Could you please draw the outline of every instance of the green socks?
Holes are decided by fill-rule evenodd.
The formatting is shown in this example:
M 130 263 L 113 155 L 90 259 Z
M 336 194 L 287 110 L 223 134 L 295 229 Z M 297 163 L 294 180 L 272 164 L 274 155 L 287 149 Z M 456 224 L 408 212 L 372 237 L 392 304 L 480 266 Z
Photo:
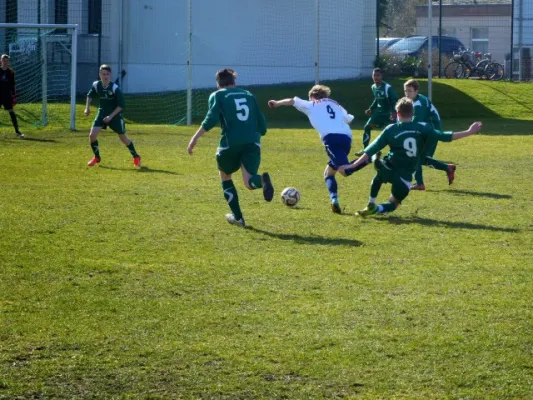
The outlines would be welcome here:
M 134 145 L 132 141 L 131 140 L 127 147 L 133 157 L 139 157 L 139 155 L 136 151 Z
M 239 220 L 243 217 L 242 214 L 239 203 L 238 195 L 236 189 L 232 180 L 222 181 L 222 186 L 225 198 L 235 218 Z
M 95 141 L 90 143 L 90 145 L 95 157 L 99 159 L 100 159 L 100 156 L 98 142 L 97 140 Z
M 262 187 L 262 183 L 261 176 L 259 175 L 252 175 L 248 182 L 250 187 L 253 189 L 263 188 Z

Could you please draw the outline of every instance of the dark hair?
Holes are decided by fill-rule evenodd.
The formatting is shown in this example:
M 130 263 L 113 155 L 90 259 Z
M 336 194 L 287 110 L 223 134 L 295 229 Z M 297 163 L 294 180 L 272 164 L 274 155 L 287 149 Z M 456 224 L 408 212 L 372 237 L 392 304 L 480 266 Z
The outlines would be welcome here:
M 413 104 L 412 100 L 407 97 L 402 97 L 404 98 L 399 99 L 395 106 L 395 108 L 398 114 L 399 114 L 403 117 L 409 117 L 413 115 Z
M 102 64 L 99 69 L 99 71 L 105 70 L 111 73 L 112 71 L 110 66 L 106 64 Z
M 230 86 L 235 85 L 235 80 L 237 75 L 235 71 L 231 69 L 227 68 L 219 70 L 218 70 L 215 76 L 217 82 L 220 87 L 226 87 Z
M 411 79 L 404 83 L 404 87 L 411 87 L 416 91 L 420 90 L 419 89 L 419 85 L 418 81 L 414 79 Z

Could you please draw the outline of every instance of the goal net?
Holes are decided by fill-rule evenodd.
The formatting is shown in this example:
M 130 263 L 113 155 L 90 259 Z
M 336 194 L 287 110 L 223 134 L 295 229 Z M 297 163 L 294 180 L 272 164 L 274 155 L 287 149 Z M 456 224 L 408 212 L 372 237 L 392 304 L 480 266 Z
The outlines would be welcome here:
M 45 126 L 50 123 L 75 130 L 75 121 L 77 30 L 77 25 L 35 24 L 16 24 L 0 23 L 0 51 L 10 57 L 10 66 L 15 71 L 17 100 L 15 108 L 21 129 L 32 126 Z M 7 113 L 0 113 L 0 125 L 11 126 Z

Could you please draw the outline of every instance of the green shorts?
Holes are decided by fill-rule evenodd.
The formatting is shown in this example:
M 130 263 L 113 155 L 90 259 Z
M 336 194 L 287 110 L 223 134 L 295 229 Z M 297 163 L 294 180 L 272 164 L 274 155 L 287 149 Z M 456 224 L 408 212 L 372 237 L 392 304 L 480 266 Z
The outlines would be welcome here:
M 383 127 L 393 123 L 390 118 L 390 113 L 373 112 L 367 122 L 364 129 L 369 128 Z
M 392 187 L 391 192 L 397 201 L 401 203 L 408 195 L 410 190 L 411 184 L 411 178 L 412 174 L 407 171 L 399 171 L 394 169 L 388 164 L 386 160 L 383 160 L 380 164 L 377 174 L 377 176 L 382 182 L 387 183 L 391 183 Z
M 98 113 L 93 123 L 92 127 L 99 127 L 103 129 L 107 129 L 107 127 L 111 128 L 112 130 L 118 134 L 126 134 L 126 128 L 124 119 L 119 115 L 115 116 L 108 125 L 104 124 L 103 120 L 106 115 Z
M 228 175 L 232 174 L 240 169 L 242 165 L 250 175 L 256 175 L 259 169 L 261 158 L 260 143 L 250 143 L 246 144 L 228 147 L 219 147 L 217 150 L 216 157 L 218 169 Z

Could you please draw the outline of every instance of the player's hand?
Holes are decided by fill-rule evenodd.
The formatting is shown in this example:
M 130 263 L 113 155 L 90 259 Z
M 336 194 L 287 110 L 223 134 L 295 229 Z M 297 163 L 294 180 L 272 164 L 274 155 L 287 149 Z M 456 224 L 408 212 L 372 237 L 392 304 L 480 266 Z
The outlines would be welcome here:
M 104 116 L 103 123 L 107 125 L 108 125 L 112 118 L 110 116 L 106 116 L 105 118 Z
M 276 108 L 278 106 L 277 101 L 273 100 L 269 100 L 268 102 L 268 106 L 271 108 Z
M 14 107 L 17 103 L 17 99 L 16 95 L 12 95 L 12 104 Z
M 193 154 L 193 150 L 196 145 L 197 141 L 197 139 L 193 137 L 190 141 L 188 145 L 187 151 L 191 156 Z
M 351 164 L 345 164 L 347 165 L 343 165 L 339 167 L 338 166 L 337 172 L 339 172 L 342 176 L 346 176 L 346 174 L 345 169 L 351 166 L 349 165 Z
M 396 121 L 397 117 L 397 113 L 391 113 L 390 117 L 391 121 Z
M 84 111 L 84 115 L 87 116 L 90 114 L 90 109 L 88 108 L 87 107 Z
M 468 130 L 471 134 L 475 134 L 476 133 L 482 128 L 483 124 L 482 122 L 478 121 L 476 122 L 475 122 L 470 126 Z
M 365 115 L 370 116 L 371 115 L 371 111 L 372 110 L 368 109 L 366 110 L 365 111 Z

